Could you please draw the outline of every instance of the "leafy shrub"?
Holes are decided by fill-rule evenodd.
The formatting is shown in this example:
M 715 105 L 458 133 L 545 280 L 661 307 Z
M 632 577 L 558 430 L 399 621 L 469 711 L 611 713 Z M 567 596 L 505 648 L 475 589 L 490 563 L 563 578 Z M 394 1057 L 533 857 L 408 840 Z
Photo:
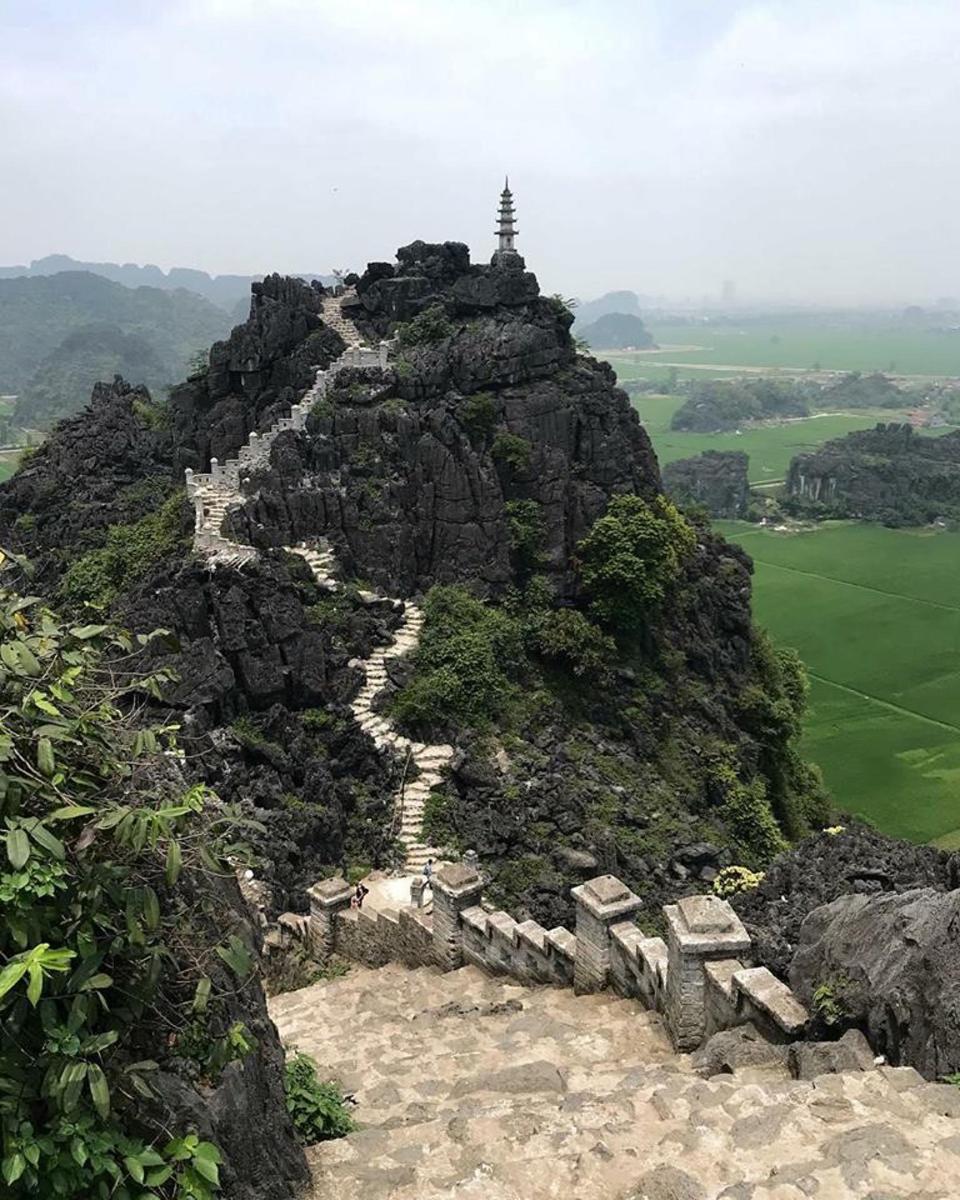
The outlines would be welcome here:
M 506 431 L 501 431 L 496 435 L 491 450 L 493 457 L 499 462 L 518 472 L 525 470 L 529 467 L 532 455 L 532 447 L 530 442 L 524 438 Z
M 580 575 L 592 598 L 591 609 L 601 621 L 622 629 L 630 629 L 646 619 L 663 601 L 670 586 L 680 573 L 684 559 L 689 556 L 695 545 L 695 532 L 671 502 L 659 495 L 650 503 L 637 495 L 621 495 L 613 498 L 605 515 L 598 520 L 578 546 Z
M 317 398 L 311 406 L 310 415 L 318 420 L 325 420 L 333 417 L 335 409 L 332 399 L 328 395 L 324 395 Z
M 833 980 L 825 980 L 814 989 L 812 997 L 812 1007 L 827 1026 L 836 1026 L 845 1021 L 850 1015 L 848 1004 L 844 994 L 849 985 L 847 979 L 840 978 Z
M 63 1197 L 69 1200 L 209 1199 L 219 1188 L 217 1148 L 192 1133 L 151 1143 L 143 1137 L 137 1096 L 151 1096 L 149 1046 L 165 1049 L 204 1011 L 213 1028 L 221 1018 L 223 993 L 239 986 L 233 979 L 222 985 L 221 959 L 239 980 L 252 967 L 253 959 L 237 936 L 216 944 L 230 917 L 210 892 L 193 902 L 193 887 L 178 893 L 178 904 L 161 904 L 184 873 L 199 884 L 205 871 L 228 876 L 224 858 L 244 855 L 230 837 L 231 819 L 207 814 L 205 789 L 196 786 L 174 801 L 165 785 L 150 785 L 149 759 L 173 739 L 173 729 L 136 727 L 129 715 L 143 694 L 160 697 L 171 676 L 163 672 L 140 678 L 130 669 L 135 640 L 104 625 L 64 625 L 37 601 L 0 589 L 0 852 L 0 892 L 5 912 L 0 927 L 0 1015 L 5 1030 L 0 1046 L 0 1119 L 4 1197 Z
M 90 551 L 74 561 L 65 574 L 60 584 L 59 595 L 68 605 L 77 606 L 87 603 L 97 606 L 107 606 L 126 588 L 164 558 L 179 548 L 184 540 L 182 522 L 183 490 L 178 490 L 172 494 L 158 510 L 148 514 L 133 524 L 111 526 L 107 532 L 106 543 L 103 547 Z
M 711 766 L 709 773 L 710 783 L 720 798 L 720 815 L 732 835 L 743 849 L 759 862 L 766 862 L 786 848 L 786 840 L 778 824 L 767 796 L 767 784 L 760 775 L 747 782 L 741 781 L 731 761 L 722 761 Z
M 449 798 L 441 791 L 432 791 L 425 797 L 423 811 L 422 834 L 428 844 L 439 847 L 458 848 L 458 840 L 451 813 Z
M 616 643 L 583 613 L 571 608 L 543 610 L 528 618 L 527 628 L 532 650 L 542 658 L 558 662 L 577 676 L 602 677 L 607 671 L 616 654 Z
M 394 715 L 401 723 L 416 727 L 471 725 L 482 726 L 502 710 L 513 694 L 513 678 L 523 661 L 522 634 L 517 622 L 505 611 L 488 606 L 459 586 L 436 586 L 428 594 L 424 605 L 425 621 L 415 660 L 416 674 L 394 699 Z
M 318 1080 L 316 1063 L 308 1055 L 297 1052 L 285 1063 L 286 1106 L 299 1136 L 305 1145 L 344 1137 L 356 1127 L 346 1107 L 342 1092 L 335 1084 Z
M 162 432 L 172 429 L 173 421 L 172 410 L 167 402 L 147 401 L 138 398 L 133 401 L 133 411 L 146 427 L 155 432 Z
M 529 569 L 536 565 L 546 531 L 541 507 L 536 501 L 519 499 L 507 501 L 505 507 L 510 544 L 519 567 Z
M 789 837 L 796 838 L 823 826 L 829 819 L 831 809 L 829 797 L 818 770 L 804 761 L 790 743 L 800 736 L 807 701 L 808 683 L 804 666 L 795 650 L 775 646 L 766 634 L 755 629 L 752 633 L 751 649 L 752 681 L 740 691 L 737 705 L 739 722 L 760 745 L 762 771 L 770 782 L 768 796 L 781 826 Z
M 733 895 L 757 888 L 764 878 L 764 872 L 757 872 L 741 865 L 733 865 L 721 868 L 713 884 L 713 893 L 722 898 L 728 898 Z
M 467 397 L 460 403 L 457 409 L 457 415 L 460 421 L 472 436 L 485 436 L 492 432 L 496 424 L 498 415 L 498 406 L 493 396 L 488 393 L 480 392 Z
M 430 306 L 406 323 L 399 325 L 396 331 L 397 344 L 404 348 L 437 342 L 451 336 L 455 331 L 455 327 L 449 320 L 443 305 L 438 303 Z

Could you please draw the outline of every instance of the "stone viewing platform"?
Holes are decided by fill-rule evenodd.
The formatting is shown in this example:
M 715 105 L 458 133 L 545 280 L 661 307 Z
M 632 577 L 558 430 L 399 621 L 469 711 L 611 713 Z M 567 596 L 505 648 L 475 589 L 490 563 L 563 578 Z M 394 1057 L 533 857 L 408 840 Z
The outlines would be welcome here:
M 666 940 L 645 937 L 632 921 L 639 902 L 617 879 L 604 875 L 577 888 L 577 931 L 547 930 L 483 906 L 481 879 L 471 865 L 451 864 L 437 874 L 433 920 L 414 905 L 371 913 L 349 909 L 349 885 L 330 879 L 314 887 L 309 933 L 316 953 L 333 953 L 371 964 L 353 966 L 345 976 L 273 998 L 268 1006 L 285 1044 L 314 1056 L 324 1077 L 337 1080 L 355 1104 L 356 1132 L 308 1150 L 313 1179 L 311 1200 L 740 1200 L 949 1200 L 960 1194 L 960 1090 L 924 1080 L 913 1068 L 878 1067 L 860 1035 L 851 1033 L 835 1044 L 786 1043 L 807 1020 L 786 988 L 766 972 L 749 966 L 749 939 L 725 902 L 693 896 L 673 907 Z M 676 1037 L 710 1039 L 695 1055 L 675 1053 Z

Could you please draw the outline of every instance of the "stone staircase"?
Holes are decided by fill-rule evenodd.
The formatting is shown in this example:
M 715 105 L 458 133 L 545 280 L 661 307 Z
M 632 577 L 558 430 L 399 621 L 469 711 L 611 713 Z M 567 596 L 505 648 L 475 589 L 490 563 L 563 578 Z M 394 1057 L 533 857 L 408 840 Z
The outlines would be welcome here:
M 527 988 L 468 966 L 448 973 L 390 965 L 378 969 L 352 968 L 345 977 L 271 999 L 270 1012 L 288 1048 L 295 1046 L 315 1058 L 323 1078 L 336 1079 L 355 1102 L 356 1133 L 310 1148 L 314 1200 L 650 1200 L 950 1200 L 960 1194 L 960 1091 L 924 1081 L 912 1069 L 886 1067 L 801 1081 L 790 1078 L 782 1066 L 763 1065 L 705 1078 L 694 1072 L 690 1057 L 673 1054 L 659 1016 L 607 992 L 577 997 L 570 989 Z
M 431 790 L 442 781 L 443 770 L 453 756 L 453 746 L 442 744 L 425 744 L 414 741 L 397 732 L 389 718 L 375 713 L 372 708 L 374 698 L 387 681 L 387 659 L 404 656 L 416 648 L 424 620 L 423 611 L 408 601 L 404 607 L 404 619 L 391 644 L 377 649 L 363 664 L 367 681 L 350 706 L 358 723 L 380 745 L 392 749 L 404 762 L 403 776 L 394 809 L 399 816 L 398 833 L 406 848 L 405 869 L 411 873 L 419 873 L 429 858 L 438 859 L 440 851 L 422 841 L 422 826 L 425 801 Z M 410 763 L 416 766 L 416 777 L 408 782 Z
M 212 458 L 210 473 L 186 472 L 186 489 L 195 506 L 194 550 L 206 556 L 212 567 L 225 566 L 238 567 L 258 556 L 256 548 L 229 540 L 220 530 L 229 508 L 243 504 L 241 479 L 268 465 L 275 437 L 288 429 L 302 430 L 312 407 L 323 396 L 339 371 L 349 367 L 386 366 L 387 343 L 374 350 L 365 347 L 356 325 L 342 314 L 341 303 L 353 293 L 338 296 L 324 296 L 322 303 L 322 320 L 342 337 L 348 347 L 328 369 L 318 368 L 313 385 L 285 416 L 263 434 L 252 433 L 236 457 L 221 464 Z M 372 700 L 385 684 L 387 659 L 411 652 L 417 645 L 424 618 L 421 610 L 410 602 L 393 601 L 404 609 L 404 620 L 390 646 L 378 648 L 368 660 L 355 664 L 365 670 L 365 684 L 351 705 L 356 718 L 381 751 L 399 754 L 404 762 L 403 779 L 395 799 L 397 833 L 405 848 L 405 871 L 419 873 L 428 858 L 437 858 L 440 851 L 423 843 L 421 830 L 425 800 L 431 789 L 441 782 L 443 769 L 453 755 L 452 746 L 419 744 L 398 733 L 388 718 L 372 712 Z M 321 539 L 312 545 L 302 543 L 285 549 L 301 556 L 310 567 L 318 584 L 331 591 L 337 588 L 335 553 L 327 542 Z M 366 603 L 388 599 L 370 591 L 359 594 Z
M 324 324 L 336 331 L 347 344 L 348 348 L 360 345 L 362 341 L 361 336 L 353 322 L 342 314 L 342 304 L 344 300 L 355 299 L 356 293 L 354 289 L 348 289 L 339 297 L 331 295 L 325 296 L 322 302 L 322 317 Z

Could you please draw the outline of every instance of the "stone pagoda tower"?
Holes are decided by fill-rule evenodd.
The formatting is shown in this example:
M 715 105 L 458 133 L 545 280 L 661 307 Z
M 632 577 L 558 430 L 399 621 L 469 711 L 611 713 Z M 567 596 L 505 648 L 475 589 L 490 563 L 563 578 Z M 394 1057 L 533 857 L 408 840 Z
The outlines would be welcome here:
M 507 176 L 500 198 L 498 230 L 494 231 L 498 234 L 499 244 L 492 261 L 496 265 L 501 264 L 506 265 L 519 258 L 514 246 L 514 239 L 518 232 L 515 226 L 515 216 L 512 193 L 509 188 L 509 181 Z

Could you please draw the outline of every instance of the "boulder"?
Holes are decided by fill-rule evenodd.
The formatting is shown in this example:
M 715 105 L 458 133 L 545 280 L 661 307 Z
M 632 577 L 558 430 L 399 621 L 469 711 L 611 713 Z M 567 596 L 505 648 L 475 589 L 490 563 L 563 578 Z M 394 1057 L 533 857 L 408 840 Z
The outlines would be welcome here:
M 798 947 L 790 965 L 790 983 L 796 993 L 815 1010 L 816 989 L 828 986 L 839 1019 L 864 1027 L 875 1050 L 894 1063 L 910 1064 L 930 1080 L 960 1071 L 960 890 L 944 893 L 925 888 L 899 894 L 844 896 L 811 912 L 801 927 Z

